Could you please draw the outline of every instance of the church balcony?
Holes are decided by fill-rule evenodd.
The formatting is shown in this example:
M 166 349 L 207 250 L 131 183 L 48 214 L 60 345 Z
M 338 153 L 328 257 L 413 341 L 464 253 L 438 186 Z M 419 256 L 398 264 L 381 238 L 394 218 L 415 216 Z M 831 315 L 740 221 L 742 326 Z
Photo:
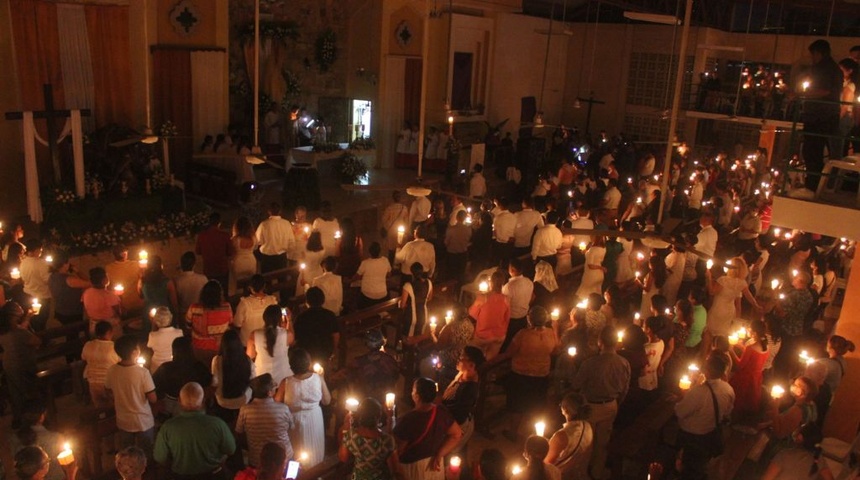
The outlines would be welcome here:
M 826 177 L 815 193 L 805 189 L 796 189 L 774 196 L 772 218 L 772 225 L 784 228 L 790 228 L 839 238 L 860 239 L 860 194 L 857 190 L 857 178 L 845 174 L 850 171 L 855 172 L 860 171 L 860 164 L 849 161 L 849 156 L 844 160 L 829 162 L 832 170 L 825 168 Z

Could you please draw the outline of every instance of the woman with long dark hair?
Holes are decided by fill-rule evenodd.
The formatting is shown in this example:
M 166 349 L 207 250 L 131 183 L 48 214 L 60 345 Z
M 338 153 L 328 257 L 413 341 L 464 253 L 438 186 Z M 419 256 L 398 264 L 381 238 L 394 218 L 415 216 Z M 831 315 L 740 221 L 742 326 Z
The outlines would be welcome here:
M 231 423 L 237 418 L 239 409 L 250 401 L 251 396 L 250 379 L 255 377 L 254 365 L 247 356 L 239 334 L 237 330 L 231 329 L 226 332 L 222 338 L 219 354 L 213 358 L 211 365 L 212 379 L 212 386 L 216 388 L 215 397 L 218 405 L 223 412 L 222 418 Z
M 202 288 L 198 302 L 190 306 L 185 318 L 191 327 L 192 339 L 195 355 L 202 362 L 208 366 L 211 362 L 213 357 L 218 353 L 222 336 L 228 330 L 233 318 L 231 305 L 223 299 L 223 292 L 221 284 L 215 280 L 210 280 Z
M 174 283 L 166 275 L 163 270 L 162 260 L 160 256 L 155 255 L 148 258 L 147 267 L 138 283 L 138 292 L 140 296 L 144 301 L 145 311 L 147 312 L 154 308 L 161 306 L 167 306 L 176 315 L 178 311 L 178 304 L 177 295 Z M 143 330 L 148 333 L 151 328 L 149 316 L 143 315 Z
M 326 256 L 326 254 L 322 240 L 322 236 L 320 231 L 315 230 L 310 233 L 307 243 L 304 248 L 303 258 L 301 263 L 305 266 L 301 268 L 299 280 L 297 282 L 297 295 L 305 294 L 305 286 L 311 284 L 315 278 L 322 275 L 324 271 L 321 265 Z
M 289 406 L 295 420 L 294 426 L 290 433 L 290 438 L 296 452 L 307 452 L 309 457 L 305 464 L 309 468 L 323 461 L 325 453 L 325 425 L 322 412 L 321 405 L 328 405 L 331 401 L 331 396 L 324 378 L 319 374 L 313 371 L 310 354 L 302 348 L 296 348 L 291 352 L 289 366 L 293 374 L 282 381 L 275 396 L 275 401 L 280 401 Z
M 400 301 L 400 308 L 406 311 L 407 316 L 411 314 L 410 321 L 402 323 L 403 327 L 403 335 L 407 337 L 405 341 L 408 343 L 413 342 L 417 339 L 420 340 L 425 329 L 425 322 L 428 316 L 427 304 L 432 299 L 433 291 L 433 286 L 424 269 L 420 262 L 414 262 L 410 269 L 411 273 L 411 277 L 410 281 L 404 284 Z
M 277 305 L 270 305 L 263 311 L 264 328 L 254 331 L 248 339 L 247 348 L 247 356 L 254 361 L 257 375 L 268 373 L 272 375 L 275 384 L 279 384 L 284 379 L 293 374 L 290 368 L 289 359 L 289 346 L 294 343 L 295 337 L 289 319 L 289 310 L 281 308 Z
M 341 236 L 337 243 L 337 254 L 338 266 L 335 273 L 345 278 L 352 278 L 356 273 L 363 257 L 363 239 L 357 234 L 354 222 L 349 218 L 345 218 L 340 221 Z
M 660 292 L 664 285 L 668 277 L 668 272 L 663 258 L 658 255 L 652 255 L 648 260 L 649 271 L 644 279 L 637 278 L 636 282 L 643 292 L 639 311 L 641 315 L 646 316 L 651 307 L 651 298 Z

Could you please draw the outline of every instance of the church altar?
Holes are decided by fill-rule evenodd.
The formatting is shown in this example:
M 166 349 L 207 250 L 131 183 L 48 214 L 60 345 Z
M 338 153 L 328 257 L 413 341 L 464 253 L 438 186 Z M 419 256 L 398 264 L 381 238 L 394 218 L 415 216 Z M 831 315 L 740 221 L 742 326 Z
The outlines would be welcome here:
M 253 166 L 245 161 L 244 155 L 228 154 L 194 154 L 191 160 L 195 163 L 201 164 L 222 170 L 235 173 L 236 184 L 240 185 L 246 182 L 251 182 L 255 181 L 255 176 Z
M 321 179 L 340 178 L 335 170 L 336 166 L 336 161 L 348 154 L 354 155 L 362 160 L 368 168 L 372 168 L 376 162 L 376 149 L 350 149 L 348 143 L 339 143 L 340 150 L 329 152 L 313 152 L 313 146 L 291 148 L 288 155 L 288 164 L 290 169 L 298 164 L 306 164 L 317 170 Z

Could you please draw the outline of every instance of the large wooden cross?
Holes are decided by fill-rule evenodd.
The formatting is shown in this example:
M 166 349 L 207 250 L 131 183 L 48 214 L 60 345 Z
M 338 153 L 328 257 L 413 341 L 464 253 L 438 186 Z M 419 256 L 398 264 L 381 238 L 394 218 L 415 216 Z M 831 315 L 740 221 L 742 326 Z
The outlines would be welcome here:
M 41 111 L 33 111 L 33 119 L 45 119 L 47 122 L 47 145 L 52 161 L 54 181 L 57 185 L 61 185 L 61 169 L 59 159 L 59 151 L 57 147 L 57 138 L 60 132 L 55 121 L 62 118 L 67 118 L 71 116 L 71 110 L 67 109 L 58 110 L 54 109 L 53 94 L 52 84 L 43 84 L 43 92 L 45 109 Z M 5 118 L 8 120 L 22 120 L 24 112 L 21 111 L 5 112 Z M 88 109 L 80 110 L 82 116 L 90 116 L 92 112 Z
M 587 114 L 585 130 L 587 136 L 590 136 L 590 126 L 593 104 L 604 104 L 607 102 L 600 100 L 596 100 L 594 97 L 594 92 L 591 92 L 588 98 L 577 97 L 577 101 L 588 104 L 587 110 Z

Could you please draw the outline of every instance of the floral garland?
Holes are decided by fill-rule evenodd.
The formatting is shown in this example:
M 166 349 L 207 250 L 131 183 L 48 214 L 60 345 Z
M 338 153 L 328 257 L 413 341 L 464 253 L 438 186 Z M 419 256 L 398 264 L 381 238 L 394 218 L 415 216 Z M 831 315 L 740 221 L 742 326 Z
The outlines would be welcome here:
M 178 213 L 165 216 L 152 221 L 144 221 L 138 222 L 128 221 L 122 224 L 107 224 L 95 230 L 79 234 L 70 234 L 62 232 L 55 228 L 50 230 L 51 243 L 62 249 L 75 253 L 90 252 L 109 249 L 118 244 L 129 244 L 144 241 L 157 241 L 192 235 L 208 225 L 209 210 L 203 210 L 194 214 Z
M 174 137 L 178 135 L 178 129 L 175 124 L 171 120 L 167 120 L 159 127 L 158 132 L 161 137 Z
M 354 140 L 349 144 L 349 148 L 353 150 L 372 150 L 376 148 L 375 143 L 371 137 L 359 137 Z
M 337 59 L 337 37 L 334 31 L 329 28 L 322 32 L 316 40 L 316 51 L 315 58 L 321 72 L 327 72 Z
M 74 203 L 78 201 L 76 194 L 71 190 L 60 188 L 53 188 L 53 198 L 55 203 L 62 204 L 69 204 Z

